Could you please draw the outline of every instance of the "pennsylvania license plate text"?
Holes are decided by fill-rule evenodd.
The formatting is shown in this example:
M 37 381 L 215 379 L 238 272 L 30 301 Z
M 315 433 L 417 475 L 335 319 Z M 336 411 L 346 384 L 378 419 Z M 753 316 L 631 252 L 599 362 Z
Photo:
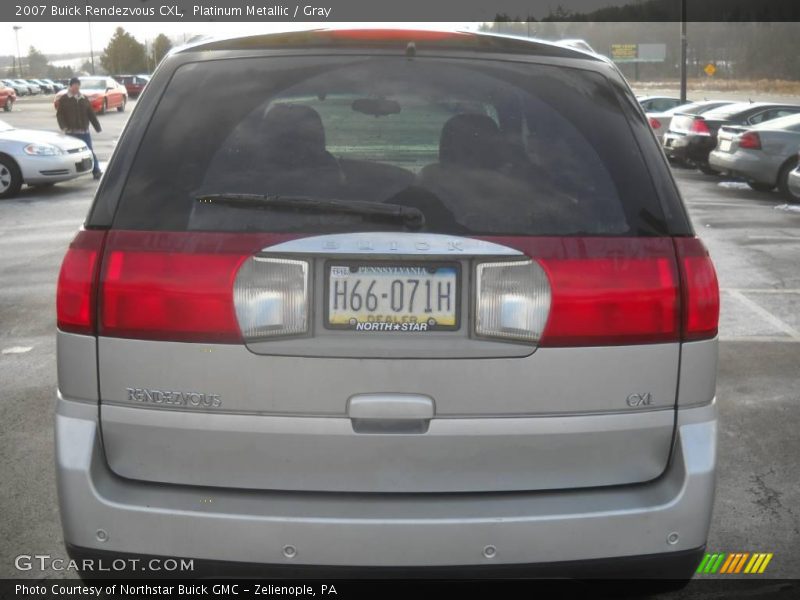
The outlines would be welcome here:
M 363 331 L 417 332 L 457 328 L 458 294 L 458 271 L 455 266 L 387 265 L 334 265 L 330 266 L 328 288 L 328 326 Z

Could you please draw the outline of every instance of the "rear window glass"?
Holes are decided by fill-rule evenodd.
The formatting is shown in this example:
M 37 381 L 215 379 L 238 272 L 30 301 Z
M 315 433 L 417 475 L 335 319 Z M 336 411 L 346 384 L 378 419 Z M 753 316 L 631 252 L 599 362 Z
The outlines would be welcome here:
M 774 118 L 758 126 L 759 129 L 786 129 L 792 131 L 800 131 L 800 114 L 791 114 Z
M 709 120 L 724 120 L 750 109 L 754 106 L 748 103 L 737 103 L 714 109 L 706 114 Z
M 486 60 L 348 56 L 318 57 L 237 58 L 188 64 L 175 71 L 145 133 L 128 177 L 113 226 L 130 229 L 325 233 L 412 228 L 435 233 L 486 235 L 650 235 L 663 233 L 665 226 L 651 180 L 628 122 L 609 83 L 600 75 L 579 69 Z M 422 213 L 424 219 L 412 222 L 376 217 L 366 204 L 406 207 Z

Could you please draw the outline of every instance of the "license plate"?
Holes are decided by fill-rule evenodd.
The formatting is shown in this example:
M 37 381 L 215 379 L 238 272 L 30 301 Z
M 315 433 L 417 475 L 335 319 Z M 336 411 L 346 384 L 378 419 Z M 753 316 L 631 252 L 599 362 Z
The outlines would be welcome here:
M 720 140 L 720 144 L 719 146 L 721 151 L 727 152 L 731 150 L 732 145 L 732 141 L 730 140 Z
M 76 168 L 78 172 L 89 170 L 93 165 L 93 159 L 89 158 L 86 158 L 77 163 L 76 164 Z
M 459 266 L 454 264 L 331 263 L 328 268 L 326 325 L 331 328 L 370 332 L 420 332 L 458 329 L 459 279 Z

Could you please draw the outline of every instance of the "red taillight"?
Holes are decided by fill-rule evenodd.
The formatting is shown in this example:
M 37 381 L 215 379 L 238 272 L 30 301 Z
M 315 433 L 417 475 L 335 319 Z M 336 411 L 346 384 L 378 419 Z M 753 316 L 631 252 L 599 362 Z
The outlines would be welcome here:
M 264 247 L 293 236 L 183 232 L 148 232 L 114 231 L 109 234 L 104 255 L 100 286 L 99 316 L 98 331 L 102 336 L 196 342 L 241 343 L 242 339 L 234 308 L 233 284 L 238 269 L 244 260 Z
M 78 233 L 70 245 L 61 266 L 58 281 L 56 303 L 58 328 L 63 331 L 89 335 L 95 335 L 95 316 L 97 271 L 106 231 L 92 230 L 83 230 Z
M 760 149 L 762 148 L 759 136 L 757 132 L 749 131 L 740 135 L 738 141 L 738 147 L 746 149 Z
M 661 123 L 655 118 L 651 117 L 648 119 L 650 125 L 653 130 L 657 130 L 661 128 Z
M 697 117 L 693 119 L 690 129 L 690 132 L 702 135 L 710 135 L 710 130 L 707 124 L 704 119 L 700 117 Z
M 552 297 L 549 317 L 539 346 L 591 346 L 671 342 L 680 340 L 678 271 L 671 238 L 490 238 L 496 242 L 518 249 L 539 262 L 549 277 Z
M 718 330 L 719 310 L 719 288 L 715 269 L 707 251 L 700 240 L 696 238 L 675 238 L 675 246 L 678 258 L 681 280 L 683 313 L 682 324 L 682 338 L 686 341 L 710 338 L 716 336 Z
M 515 248 L 538 261 L 551 285 L 550 309 L 540 346 L 590 346 L 670 342 L 716 336 L 719 306 L 718 288 L 714 269 L 700 241 L 691 238 L 647 238 L 555 238 L 513 237 L 486 239 Z M 243 343 L 236 312 L 234 286 L 236 275 L 243 262 L 261 249 L 299 236 L 295 235 L 111 231 L 107 236 L 100 275 L 97 331 L 103 336 L 194 342 Z M 70 247 L 59 282 L 59 328 L 94 332 L 93 307 L 97 264 L 103 242 L 102 232 L 83 232 Z

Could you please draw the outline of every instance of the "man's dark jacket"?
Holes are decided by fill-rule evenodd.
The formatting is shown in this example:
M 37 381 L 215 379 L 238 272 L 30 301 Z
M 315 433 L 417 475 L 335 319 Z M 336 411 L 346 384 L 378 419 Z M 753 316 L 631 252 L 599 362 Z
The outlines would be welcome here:
M 58 101 L 57 110 L 57 120 L 60 129 L 68 131 L 88 131 L 90 121 L 96 132 L 101 132 L 101 127 L 88 99 L 82 95 L 71 97 L 65 93 Z

